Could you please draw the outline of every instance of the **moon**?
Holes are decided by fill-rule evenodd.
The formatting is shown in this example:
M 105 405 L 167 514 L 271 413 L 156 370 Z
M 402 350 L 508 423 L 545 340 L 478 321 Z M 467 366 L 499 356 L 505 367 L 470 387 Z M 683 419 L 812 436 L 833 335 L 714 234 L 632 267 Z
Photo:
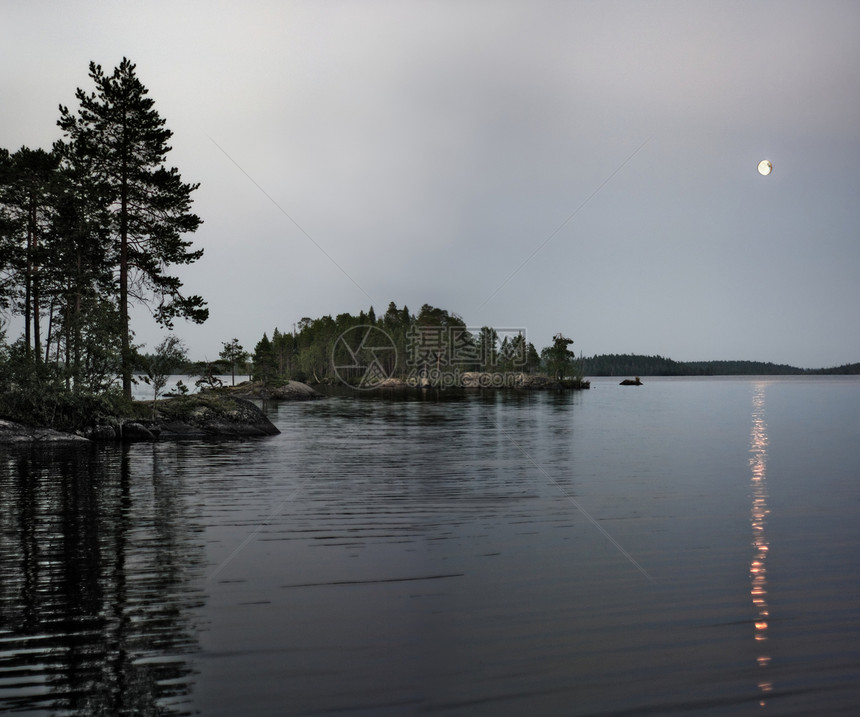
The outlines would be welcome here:
M 772 171 L 772 165 L 770 161 L 765 159 L 761 161 L 758 165 L 758 171 L 761 175 L 765 176 L 769 175 Z

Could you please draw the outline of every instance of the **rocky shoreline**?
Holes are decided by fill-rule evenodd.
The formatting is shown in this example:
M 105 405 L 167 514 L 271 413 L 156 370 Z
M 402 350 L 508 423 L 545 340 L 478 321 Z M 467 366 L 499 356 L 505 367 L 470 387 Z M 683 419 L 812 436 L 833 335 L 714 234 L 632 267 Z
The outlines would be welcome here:
M 154 404 L 150 401 L 136 402 L 134 416 L 96 416 L 90 425 L 73 433 L 31 426 L 0 418 L 0 443 L 73 443 L 251 437 L 273 436 L 281 433 L 253 401 L 269 400 L 280 401 L 305 401 L 322 399 L 326 397 L 303 382 L 290 381 L 282 386 L 265 386 L 260 383 L 245 382 L 235 387 L 225 387 L 190 395 L 162 399 Z M 388 378 L 373 387 L 385 390 L 412 390 L 424 388 L 497 389 L 510 388 L 521 390 L 561 390 L 575 388 L 589 388 L 589 381 L 582 381 L 575 385 L 542 376 L 508 373 L 465 372 L 459 375 L 458 383 L 438 386 L 428 382 L 416 385 L 406 379 Z
M 235 387 L 223 387 L 194 394 L 161 399 L 155 403 L 148 401 L 135 402 L 133 416 L 97 416 L 92 418 L 91 425 L 74 432 L 65 432 L 48 428 L 30 426 L 7 419 L 0 419 L 0 444 L 19 443 L 71 443 L 249 437 L 277 436 L 280 432 L 256 404 L 254 400 L 301 401 L 321 399 L 325 397 L 304 383 L 290 381 L 283 386 L 267 387 L 260 383 L 245 382 Z
M 147 417 L 137 416 L 127 417 L 107 416 L 94 419 L 93 424 L 74 433 L 24 425 L 13 421 L 0 419 L 0 443 L 74 443 L 241 437 L 259 437 L 276 435 L 280 432 L 257 405 L 248 400 L 230 396 L 194 395 L 159 401 L 153 409 L 151 404 L 139 404 L 151 415 Z
M 521 373 L 483 372 L 472 371 L 453 373 L 449 375 L 443 374 L 439 382 L 428 378 L 418 379 L 387 378 L 374 385 L 373 388 L 388 389 L 456 388 L 465 389 L 497 389 L 504 388 L 520 390 L 551 390 L 584 389 L 590 388 L 590 382 L 586 380 L 569 380 L 561 381 L 545 376 Z
M 57 431 L 53 429 L 28 426 L 12 421 L 0 418 L 0 444 L 9 443 L 89 443 L 88 439 L 79 435 Z

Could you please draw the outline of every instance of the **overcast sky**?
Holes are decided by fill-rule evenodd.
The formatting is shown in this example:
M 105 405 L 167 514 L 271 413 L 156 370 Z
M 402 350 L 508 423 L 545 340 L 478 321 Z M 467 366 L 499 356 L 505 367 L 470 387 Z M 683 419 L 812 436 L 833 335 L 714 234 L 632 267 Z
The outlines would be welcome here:
M 235 337 L 251 350 L 264 332 L 287 331 L 302 318 L 406 305 L 415 313 L 424 302 L 456 312 L 471 326 L 522 327 L 539 350 L 559 331 L 574 339 L 576 353 L 654 353 L 679 360 L 746 359 L 819 367 L 860 361 L 860 2 L 539 2 L 331 2 L 46 2 L 1 0 L 0 5 L 0 147 L 49 147 L 58 136 L 58 104 L 75 107 L 75 88 L 92 89 L 87 64 L 93 59 L 109 72 L 127 55 L 174 135 L 169 161 L 187 182 L 200 182 L 193 207 L 205 222 L 192 239 L 206 251 L 199 263 L 180 269 L 186 288 L 207 298 L 212 316 L 204 326 L 176 323 L 194 358 L 215 358 L 223 342 Z M 152 347 L 162 335 L 146 314 L 134 314 L 138 340 Z M 761 177 L 755 167 L 765 157 L 773 162 L 773 174 Z

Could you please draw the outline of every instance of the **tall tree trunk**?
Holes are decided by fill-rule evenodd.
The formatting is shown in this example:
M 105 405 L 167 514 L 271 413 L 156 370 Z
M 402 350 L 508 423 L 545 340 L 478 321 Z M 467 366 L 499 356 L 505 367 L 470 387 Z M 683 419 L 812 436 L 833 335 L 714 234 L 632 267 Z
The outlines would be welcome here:
M 31 229 L 28 227 L 27 237 L 25 281 L 25 302 L 24 306 L 25 334 L 25 355 L 29 359 L 31 355 L 32 337 L 31 323 L 32 301 L 31 297 L 33 264 L 32 251 L 32 244 L 33 242 Z
M 53 319 L 55 303 L 55 297 L 52 295 L 49 306 L 48 317 L 48 322 L 45 343 L 45 354 L 44 361 L 47 365 L 49 363 L 52 335 Z
M 71 329 L 71 304 L 70 297 L 67 295 L 65 307 L 65 323 L 63 332 L 65 345 L 64 357 L 65 365 L 65 378 L 66 390 L 70 390 L 72 377 L 71 364 L 71 338 L 72 334 Z M 75 384 L 77 389 L 77 374 L 75 374 Z M 60 353 L 59 344 L 58 346 L 58 360 Z
M 67 305 L 67 336 L 66 340 L 67 368 L 69 363 L 69 356 L 71 351 L 71 373 L 76 391 L 80 389 L 81 361 L 81 342 L 82 320 L 81 314 L 82 269 L 81 245 L 76 246 L 76 271 L 74 277 L 74 286 L 70 286 L 70 299 Z M 70 304 L 72 295 L 74 299 L 74 305 Z
M 34 355 L 37 363 L 41 358 L 40 312 L 40 295 L 39 276 L 38 253 L 38 237 L 37 214 L 35 203 L 31 205 L 30 217 L 32 240 L 33 259 L 32 264 L 33 269 L 32 278 L 33 287 L 32 290 L 32 302 Z
M 132 359 L 129 332 L 130 328 L 128 305 L 128 187 L 126 174 L 123 170 L 121 194 L 120 225 L 120 303 L 119 307 L 121 334 L 122 383 L 124 396 L 130 400 L 132 396 Z
M 59 369 L 61 365 L 61 360 L 63 355 L 64 335 L 63 331 L 61 330 L 57 332 L 55 350 L 55 366 Z M 68 373 L 64 371 L 64 375 Z

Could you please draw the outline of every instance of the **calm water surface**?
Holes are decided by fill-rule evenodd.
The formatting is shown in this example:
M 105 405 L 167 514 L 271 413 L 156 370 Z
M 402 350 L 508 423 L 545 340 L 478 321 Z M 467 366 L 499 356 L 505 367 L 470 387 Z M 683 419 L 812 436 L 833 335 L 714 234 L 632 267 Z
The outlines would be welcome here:
M 650 379 L 640 388 L 619 387 L 616 380 L 596 380 L 589 392 L 566 394 L 495 392 L 382 400 L 353 394 L 266 407 L 282 435 L 255 441 L 142 444 L 74 449 L 0 449 L 0 711 L 25 714 L 384 715 L 435 713 L 450 715 L 853 714 L 860 710 L 860 379 L 791 377 L 774 379 Z

